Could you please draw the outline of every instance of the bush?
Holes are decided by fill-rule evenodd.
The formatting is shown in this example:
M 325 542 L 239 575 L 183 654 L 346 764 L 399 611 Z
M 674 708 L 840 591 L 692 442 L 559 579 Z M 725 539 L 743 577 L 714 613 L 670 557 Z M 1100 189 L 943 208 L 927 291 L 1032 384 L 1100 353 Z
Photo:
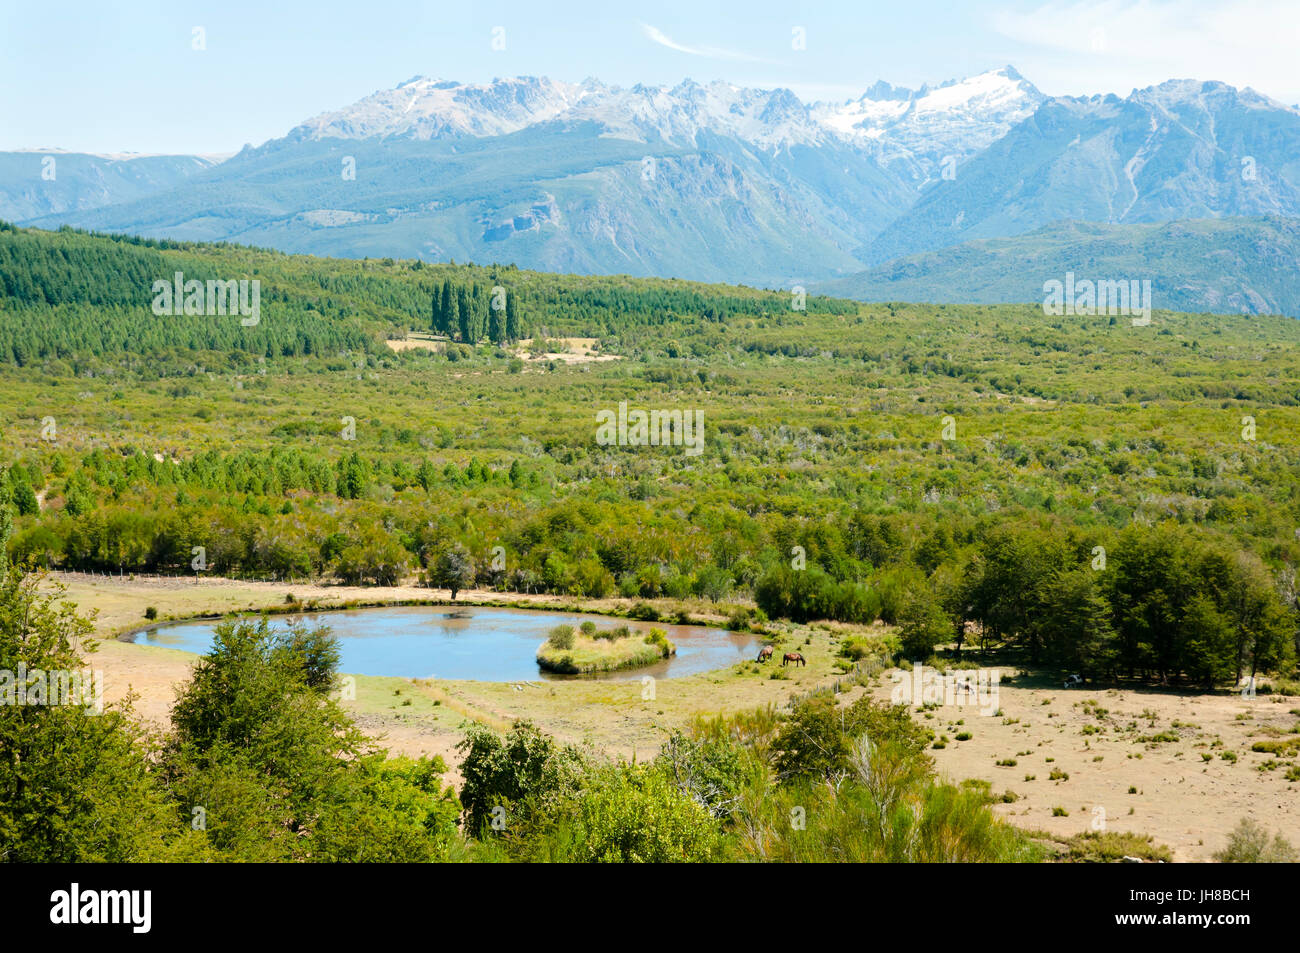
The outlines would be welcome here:
M 1226 847 L 1212 856 L 1220 863 L 1293 863 L 1300 860 L 1300 852 L 1279 833 L 1270 840 L 1268 831 L 1259 823 L 1249 818 L 1243 818 L 1230 834 Z
M 681 793 L 702 805 L 715 817 L 728 818 L 733 814 L 743 788 L 765 772 L 760 762 L 728 735 L 709 737 L 689 737 L 679 730 L 674 730 L 653 763 L 673 782 Z
M 548 643 L 555 648 L 564 651 L 573 649 L 575 642 L 575 634 L 572 626 L 565 624 L 560 624 L 551 629 L 548 638 Z
M 859 637 L 851 636 L 844 639 L 839 650 L 840 656 L 854 662 L 859 661 L 866 657 L 876 655 L 877 647 L 872 640 L 866 637 Z
M 651 628 L 644 640 L 646 644 L 658 647 L 663 658 L 668 658 L 676 652 L 675 645 L 667 639 L 667 634 L 664 630 L 657 628 Z
M 899 748 L 899 759 L 912 759 L 928 772 L 931 760 L 923 753 L 932 736 L 930 732 L 913 722 L 905 705 L 885 705 L 865 696 L 843 710 L 830 697 L 822 695 L 797 703 L 789 717 L 783 722 L 773 743 L 775 769 L 780 779 L 837 780 L 852 772 L 853 745 L 865 734 L 876 745 L 885 744 Z
M 575 748 L 560 745 L 529 722 L 520 720 L 514 723 L 504 737 L 480 724 L 471 724 L 457 748 L 466 754 L 461 766 L 463 781 L 460 792 L 468 831 L 476 836 L 487 835 L 494 808 L 502 808 L 505 825 L 502 831 L 509 835 L 524 834 L 534 819 L 544 815 L 575 789 L 585 770 L 583 759 Z
M 311 839 L 313 859 L 323 862 L 425 862 L 443 859 L 456 836 L 461 806 L 451 786 L 442 786 L 440 777 L 447 769 L 440 758 L 412 760 L 404 757 L 389 759 L 382 753 L 359 760 L 333 809 L 322 814 Z
M 546 849 L 546 859 L 576 862 L 629 863 L 709 862 L 722 844 L 718 823 L 703 806 L 680 792 L 662 771 L 649 766 L 621 766 L 603 769 L 587 779 L 581 791 L 552 815 L 549 829 L 532 849 Z
M 1162 861 L 1171 862 L 1173 858 L 1169 848 L 1155 843 L 1152 836 L 1128 832 L 1100 832 L 1090 831 L 1072 837 L 1068 843 L 1067 860 L 1073 862 L 1119 862 L 1125 857 L 1136 857 L 1152 862 Z
M 157 619 L 158 613 L 157 608 L 153 606 L 149 606 L 145 608 L 144 617 L 148 620 L 153 620 Z
M 879 752 L 865 760 L 866 775 L 881 777 L 882 783 L 867 784 L 851 781 L 834 790 L 826 784 L 807 781 L 781 787 L 746 801 L 739 839 L 743 858 L 781 862 L 823 862 L 831 856 L 838 862 L 946 863 L 961 862 L 1031 862 L 1041 859 L 1042 851 L 1020 832 L 995 817 L 982 790 L 933 783 L 932 779 L 912 772 L 907 761 L 896 761 L 893 754 Z M 798 828 L 790 822 L 797 809 L 805 824 Z
M 637 602 L 628 613 L 630 617 L 638 620 L 652 622 L 660 621 L 660 612 L 652 605 L 642 602 Z

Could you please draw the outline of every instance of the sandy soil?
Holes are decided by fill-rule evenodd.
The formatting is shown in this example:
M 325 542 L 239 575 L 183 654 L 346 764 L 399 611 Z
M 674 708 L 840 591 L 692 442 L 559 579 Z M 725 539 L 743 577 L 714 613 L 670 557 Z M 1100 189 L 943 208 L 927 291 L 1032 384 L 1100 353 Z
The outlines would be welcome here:
M 529 363 L 549 362 L 553 361 L 572 365 L 615 361 L 622 359 L 620 355 L 596 352 L 597 338 L 570 337 L 548 339 L 562 344 L 565 350 L 534 355 L 529 350 L 533 339 L 522 339 L 511 353 Z M 386 340 L 386 344 L 392 350 L 398 352 L 415 349 L 444 352 L 448 343 L 446 339 L 429 336 L 412 336 L 405 339 Z
M 560 352 L 548 352 L 534 356 L 528 350 L 532 343 L 532 339 L 524 339 L 515 353 L 526 361 L 535 362 L 544 362 L 555 361 L 567 364 L 577 364 L 607 362 L 622 359 L 621 355 L 599 353 L 595 350 L 598 340 L 594 338 L 569 337 L 571 338 L 551 338 L 547 340 L 562 342 L 567 350 Z
M 938 769 L 953 779 L 980 778 L 991 781 L 993 793 L 1014 792 L 1019 800 L 995 806 L 998 813 L 1022 827 L 1068 836 L 1096 829 L 1150 834 L 1173 850 L 1176 861 L 1209 860 L 1241 818 L 1250 817 L 1300 844 L 1300 784 L 1285 780 L 1287 766 L 1297 761 L 1250 750 L 1253 743 L 1286 736 L 1300 721 L 1300 698 L 1260 695 L 1251 699 L 1232 694 L 1199 694 L 1127 689 L 1070 689 L 1012 684 L 998 687 L 999 714 L 983 714 L 974 706 L 946 706 L 916 714 L 936 733 L 948 737 L 947 747 L 932 751 Z M 871 693 L 887 700 L 894 684 L 884 679 Z M 970 740 L 956 741 L 959 732 L 970 732 Z M 1053 769 L 1069 776 L 1052 780 Z M 1236 762 L 1224 758 L 1226 751 L 1236 754 Z M 1069 815 L 1052 816 L 1058 806 Z M 1260 770 L 1271 759 L 1277 767 Z
M 408 338 L 406 339 L 390 339 L 385 342 L 390 349 L 396 352 L 416 349 L 437 352 L 445 351 L 447 341 L 428 338 Z
M 939 771 L 954 779 L 987 778 L 995 793 L 1014 792 L 1018 799 L 995 808 L 1013 824 L 1063 837 L 1097 828 L 1150 833 L 1180 860 L 1207 860 L 1242 817 L 1252 817 L 1300 844 L 1300 784 L 1284 779 L 1298 759 L 1250 751 L 1255 742 L 1288 737 L 1300 720 L 1300 698 L 1108 689 L 1064 689 L 1001 670 L 1013 683 L 999 685 L 996 706 L 950 705 L 918 711 L 916 717 L 948 741 L 945 748 L 932 750 Z M 654 699 L 646 699 L 639 681 L 488 682 L 357 677 L 356 698 L 345 702 L 362 728 L 398 754 L 441 754 L 455 772 L 455 745 L 470 718 L 500 728 L 523 716 L 568 742 L 586 743 L 610 755 L 641 758 L 653 755 L 668 729 L 697 716 L 787 702 L 790 697 L 829 681 L 841 627 L 818 626 L 799 630 L 798 647 L 810 664 L 772 679 L 776 664 L 745 663 L 729 669 L 657 682 Z M 155 606 L 160 620 L 280 607 L 289 595 L 322 608 L 353 602 L 370 604 L 448 598 L 448 592 L 410 586 L 377 588 L 256 583 L 227 580 L 114 579 L 52 576 L 83 609 L 97 609 L 96 634 L 102 637 L 91 665 L 104 671 L 105 695 L 111 703 L 134 691 L 136 713 L 160 730 L 165 728 L 176 687 L 188 678 L 195 656 L 175 650 L 116 641 L 112 637 L 144 625 L 144 607 Z M 623 600 L 582 603 L 551 596 L 509 596 L 509 603 L 606 612 Z M 887 672 L 876 685 L 845 693 L 845 702 L 866 691 L 887 700 L 895 686 Z M 465 592 L 460 602 L 502 601 L 496 592 Z

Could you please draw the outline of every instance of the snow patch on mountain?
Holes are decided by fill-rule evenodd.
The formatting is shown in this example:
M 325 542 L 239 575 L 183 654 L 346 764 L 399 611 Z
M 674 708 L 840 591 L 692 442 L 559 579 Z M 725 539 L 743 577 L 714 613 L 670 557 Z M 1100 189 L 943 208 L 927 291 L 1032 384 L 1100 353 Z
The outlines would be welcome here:
M 1047 98 L 1010 66 L 932 87 L 924 86 L 915 91 L 879 82 L 858 99 L 836 104 L 819 102 L 812 107 L 812 115 L 822 125 L 873 149 L 880 161 L 921 186 L 932 180 L 945 157 L 959 161 L 984 149 L 1032 113 Z
M 511 133 L 535 124 L 552 121 L 595 121 L 611 136 L 649 142 L 657 140 L 680 146 L 698 146 L 701 134 L 723 135 L 766 150 L 821 145 L 832 139 L 887 154 L 890 159 L 924 163 L 927 142 L 966 155 L 979 150 L 1033 111 L 1044 96 L 1009 67 L 915 91 L 878 82 L 857 99 L 838 104 L 804 103 L 788 89 L 755 89 L 718 81 L 702 85 L 688 79 L 675 86 L 610 86 L 591 79 L 575 85 L 537 77 L 500 78 L 488 84 L 466 84 L 416 77 L 392 89 L 377 92 L 351 105 L 307 120 L 289 134 L 296 139 L 409 137 L 420 140 L 456 136 L 487 137 Z
M 588 93 L 583 86 L 532 77 L 498 79 L 489 84 L 463 84 L 417 76 L 390 90 L 381 90 L 345 108 L 319 115 L 301 124 L 289 134 L 292 139 L 362 139 L 398 136 L 422 140 L 452 136 L 486 137 L 507 134 L 563 114 Z

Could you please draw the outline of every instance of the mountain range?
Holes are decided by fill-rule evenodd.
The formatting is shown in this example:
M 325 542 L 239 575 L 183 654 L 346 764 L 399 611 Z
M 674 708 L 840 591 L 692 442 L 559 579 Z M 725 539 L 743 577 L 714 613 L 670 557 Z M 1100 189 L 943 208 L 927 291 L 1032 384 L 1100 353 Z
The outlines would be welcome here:
M 97 156 L 41 151 L 0 153 L 0 218 L 45 229 L 64 225 L 185 240 L 226 240 L 302 253 L 513 263 L 526 268 L 583 273 L 623 273 L 788 287 L 796 283 L 869 297 L 900 292 L 925 300 L 986 300 L 982 296 L 1020 293 L 1014 276 L 998 273 L 1036 247 L 1075 248 L 1082 228 L 1094 255 L 1119 277 L 1138 276 L 1163 240 L 1229 242 L 1235 255 L 1202 254 L 1179 280 L 1193 289 L 1180 298 L 1214 309 L 1300 311 L 1292 295 L 1240 285 L 1242 261 L 1297 264 L 1288 220 L 1300 217 L 1300 109 L 1218 82 L 1175 80 L 1120 96 L 1047 97 L 1010 66 L 958 81 L 913 90 L 878 83 L 848 101 L 805 103 L 787 89 L 754 89 L 723 83 L 617 87 L 591 79 L 575 84 L 530 76 L 467 84 L 417 77 L 301 123 L 282 136 L 223 159 L 199 156 Z M 1145 226 L 1188 221 L 1185 233 Z
M 1071 272 L 1079 280 L 1150 280 L 1152 307 L 1171 311 L 1300 315 L 1300 218 L 1248 218 L 1196 219 L 1151 224 L 1117 225 L 1060 221 L 1016 237 L 983 239 L 899 258 L 864 272 L 814 285 L 814 291 L 868 301 L 904 301 L 1006 303 L 1044 301 L 1046 281 L 1064 282 Z

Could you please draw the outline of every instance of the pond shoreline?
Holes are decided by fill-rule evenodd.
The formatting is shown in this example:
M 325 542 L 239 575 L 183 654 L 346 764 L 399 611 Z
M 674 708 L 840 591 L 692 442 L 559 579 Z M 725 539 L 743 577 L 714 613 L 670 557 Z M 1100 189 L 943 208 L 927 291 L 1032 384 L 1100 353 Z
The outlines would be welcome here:
M 337 605 L 314 617 L 332 630 L 341 651 L 339 671 L 377 677 L 505 682 L 564 679 L 617 680 L 650 674 L 657 678 L 677 678 L 723 668 L 752 659 L 759 649 L 755 634 L 700 624 L 631 622 L 629 639 L 608 643 L 593 641 L 580 666 L 551 666 L 539 657 L 556 627 L 591 628 L 606 616 L 570 610 L 418 600 L 399 600 L 382 606 Z M 207 617 L 154 623 L 133 632 L 134 644 L 177 649 L 199 656 L 208 651 L 218 629 L 227 619 Z M 233 615 L 248 622 L 263 618 L 279 629 L 289 622 L 311 624 L 307 615 L 287 605 L 276 613 Z M 645 650 L 634 660 L 621 659 L 631 646 Z
M 241 587 L 260 594 L 275 591 L 281 598 L 297 589 L 313 593 L 308 598 L 292 603 L 282 602 L 235 608 L 225 612 L 196 611 L 176 613 L 144 625 L 130 624 L 112 629 L 100 637 L 134 645 L 138 636 L 175 623 L 224 620 L 254 616 L 303 615 L 325 612 L 403 606 L 484 607 L 596 615 L 645 623 L 728 628 L 736 632 L 747 632 L 763 638 L 763 633 L 750 627 L 738 628 L 731 626 L 726 615 L 692 606 L 688 609 L 683 601 L 664 599 L 610 599 L 598 600 L 540 594 L 506 594 L 483 590 L 462 590 L 464 597 L 405 595 L 419 586 L 369 587 L 277 584 L 244 581 L 222 577 L 210 577 L 211 585 L 186 582 L 164 586 L 163 591 L 173 593 L 199 590 L 209 594 L 219 587 Z M 109 577 L 98 584 L 112 590 L 123 591 L 144 588 L 132 579 L 120 580 Z M 660 613 L 658 619 L 638 618 L 630 612 L 639 605 L 650 606 Z M 338 602 L 330 590 L 365 593 L 357 596 L 344 595 Z

